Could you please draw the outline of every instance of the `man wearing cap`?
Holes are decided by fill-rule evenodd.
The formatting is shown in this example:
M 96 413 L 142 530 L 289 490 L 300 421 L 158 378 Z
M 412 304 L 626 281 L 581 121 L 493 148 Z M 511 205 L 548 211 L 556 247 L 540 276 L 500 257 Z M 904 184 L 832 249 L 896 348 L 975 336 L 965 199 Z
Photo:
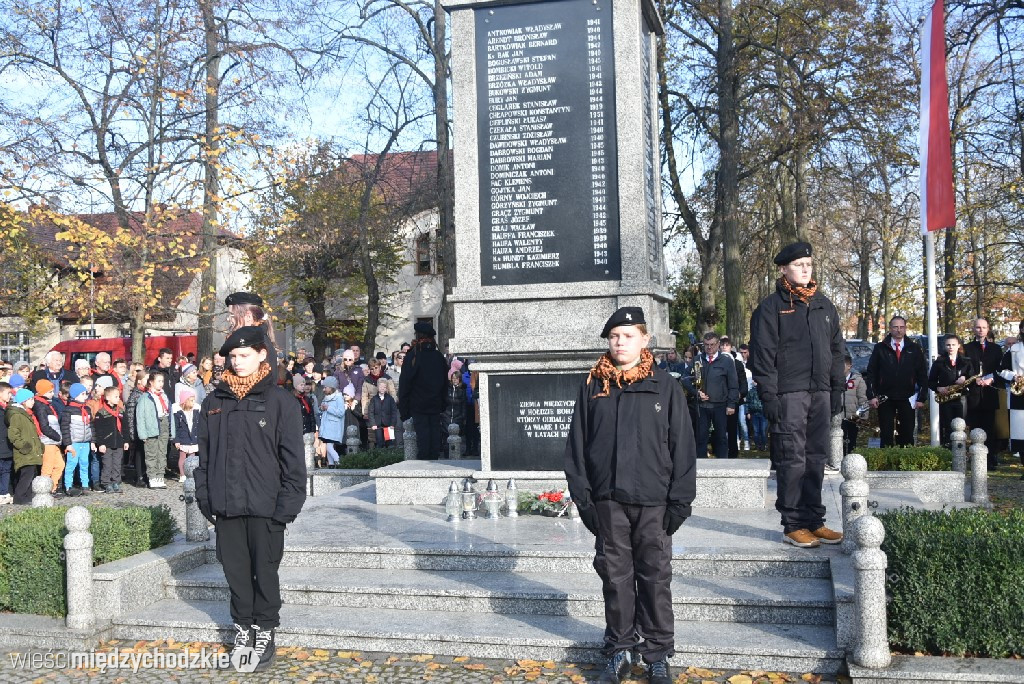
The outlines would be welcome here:
M 811 245 L 805 242 L 797 242 L 784 247 L 774 259 L 780 273 L 775 292 L 763 299 L 751 317 L 750 366 L 769 424 L 774 456 L 777 463 L 777 509 L 781 515 L 784 542 L 801 547 L 817 547 L 820 543 L 835 544 L 841 542 L 842 534 L 825 527 L 825 508 L 822 503 L 821 491 L 830 433 L 830 417 L 842 412 L 845 349 L 836 308 L 818 289 L 816 282 L 811 279 L 813 263 Z
M 435 339 L 436 333 L 431 324 L 424 322 L 414 324 L 415 339 L 406 357 L 399 386 L 399 413 L 402 421 L 412 418 L 417 438 L 418 459 L 435 460 L 440 458 L 441 428 L 441 415 L 445 408 L 448 364 L 439 350 Z
M 222 381 L 204 401 L 198 419 L 199 467 L 195 470 L 196 496 L 201 512 L 216 526 L 217 558 L 221 561 L 231 594 L 230 609 L 235 628 L 234 649 L 255 649 L 258 672 L 271 667 L 275 653 L 275 631 L 280 623 L 281 598 L 278 571 L 284 548 L 284 528 L 296 518 L 305 501 L 307 475 L 302 437 L 302 418 L 298 404 L 288 391 L 276 385 L 262 328 L 244 325 L 229 336 L 219 352 L 231 360 L 231 368 L 224 371 Z
M 622 307 L 609 318 L 600 336 L 608 340 L 608 352 L 602 355 L 581 385 L 575 406 L 563 463 L 569 490 L 587 529 L 596 536 L 594 566 L 602 580 L 606 623 L 603 654 L 609 659 L 598 681 L 618 683 L 631 666 L 633 651 L 641 658 L 650 684 L 669 684 L 672 680 L 667 661 L 674 654 L 674 619 L 671 594 L 672 536 L 689 516 L 696 491 L 696 454 L 690 417 L 682 387 L 665 371 L 656 367 L 651 351 L 642 308 Z

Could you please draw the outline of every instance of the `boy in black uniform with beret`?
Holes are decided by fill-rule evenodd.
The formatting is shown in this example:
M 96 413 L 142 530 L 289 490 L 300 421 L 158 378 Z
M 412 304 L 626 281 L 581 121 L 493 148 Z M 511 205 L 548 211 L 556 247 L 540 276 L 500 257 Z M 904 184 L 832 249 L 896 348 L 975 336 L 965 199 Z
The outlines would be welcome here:
M 783 248 L 774 260 L 780 271 L 776 292 L 765 298 L 753 313 L 751 323 L 749 366 L 756 382 L 769 427 L 777 473 L 777 509 L 781 515 L 784 542 L 800 547 L 817 547 L 820 543 L 835 544 L 841 542 L 842 534 L 825 527 L 825 508 L 822 504 L 821 491 L 830 433 L 830 416 L 841 413 L 843 406 L 845 344 L 841 333 L 837 309 L 818 289 L 811 277 L 813 264 L 811 244 L 798 241 Z
M 221 381 L 203 402 L 198 425 L 199 465 L 195 472 L 197 502 L 203 514 L 216 526 L 217 555 L 229 584 L 231 613 L 236 633 L 232 655 L 243 649 L 254 649 L 258 661 L 256 672 L 269 668 L 275 656 L 275 630 L 279 625 L 281 600 L 278 570 L 283 553 L 285 526 L 294 520 L 305 502 L 306 482 L 302 418 L 299 405 L 288 391 L 276 385 L 274 372 L 267 360 L 267 344 L 262 327 L 246 326 L 233 331 L 220 350 L 221 355 L 230 358 L 231 368 L 225 370 Z
M 671 537 L 690 514 L 696 486 L 696 455 L 692 424 L 682 388 L 667 372 L 655 366 L 642 308 L 622 307 L 609 318 L 601 335 L 609 341 L 609 350 L 596 363 L 581 386 L 575 406 L 565 457 L 565 471 L 570 493 L 584 524 L 596 537 L 594 566 L 602 580 L 606 622 L 604 654 L 610 658 L 598 681 L 617 683 L 631 667 L 634 648 L 644 662 L 650 684 L 668 684 L 672 681 L 667 660 L 674 652 L 674 619 L 671 597 Z

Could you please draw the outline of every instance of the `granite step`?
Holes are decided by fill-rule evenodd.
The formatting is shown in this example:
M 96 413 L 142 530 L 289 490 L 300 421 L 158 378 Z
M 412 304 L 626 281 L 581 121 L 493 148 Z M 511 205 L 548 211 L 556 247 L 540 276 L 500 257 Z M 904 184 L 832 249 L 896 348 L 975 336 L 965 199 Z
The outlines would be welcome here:
M 571 660 L 579 662 L 599 662 L 604 618 L 592 616 L 516 615 L 419 610 L 405 610 L 286 604 L 282 609 L 278 645 L 379 652 L 414 653 L 508 659 Z M 675 665 L 826 673 L 837 673 L 844 665 L 844 652 L 837 647 L 834 629 L 821 625 L 781 625 L 761 623 L 722 623 L 699 620 L 677 620 Z M 227 602 L 166 599 L 113 619 L 111 638 L 130 640 L 173 639 L 177 641 L 227 642 L 232 631 Z
M 383 574 L 377 569 L 304 567 L 284 566 L 280 572 L 282 596 L 286 604 L 389 609 L 539 615 L 603 616 L 604 607 L 600 581 L 596 573 L 584 574 L 512 572 L 391 570 Z M 832 586 L 828 579 L 711 576 L 675 577 L 671 584 L 676 619 L 727 622 L 832 625 L 834 621 Z M 207 564 L 180 574 L 166 582 L 166 597 L 187 600 L 227 601 L 230 595 L 221 565 Z

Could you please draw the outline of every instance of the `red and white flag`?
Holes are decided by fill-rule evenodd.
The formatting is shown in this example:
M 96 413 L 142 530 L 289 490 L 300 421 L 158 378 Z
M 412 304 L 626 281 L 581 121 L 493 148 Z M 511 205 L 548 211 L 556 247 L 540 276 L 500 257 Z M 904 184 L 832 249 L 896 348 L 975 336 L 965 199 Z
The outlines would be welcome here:
M 948 99 L 948 88 L 946 72 L 943 0 L 936 0 L 923 23 L 921 41 L 922 69 L 920 123 L 920 185 L 922 234 L 955 226 L 955 200 L 953 184 Z

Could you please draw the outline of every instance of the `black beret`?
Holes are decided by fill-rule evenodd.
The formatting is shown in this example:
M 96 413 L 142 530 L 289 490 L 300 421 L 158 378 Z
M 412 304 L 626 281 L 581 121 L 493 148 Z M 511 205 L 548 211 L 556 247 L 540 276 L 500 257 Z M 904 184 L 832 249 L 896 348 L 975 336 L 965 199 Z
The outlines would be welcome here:
M 224 303 L 228 306 L 245 304 L 262 307 L 264 304 L 262 298 L 258 295 L 254 293 L 244 292 L 236 292 L 227 296 Z
M 781 266 L 786 265 L 800 258 L 812 256 L 812 248 L 810 244 L 806 242 L 800 241 L 788 245 L 781 250 L 774 258 L 774 264 Z
M 645 324 L 646 323 L 643 310 L 639 307 L 621 307 L 608 319 L 601 334 L 601 338 L 607 338 L 611 330 L 617 326 Z
M 378 351 L 375 356 L 376 359 L 387 359 L 387 357 L 386 353 L 382 351 Z
M 418 333 L 432 337 L 436 337 L 436 332 L 430 323 L 424 322 L 417 322 L 414 326 L 414 331 Z
M 242 347 L 266 346 L 266 338 L 263 328 L 256 326 L 244 326 L 234 331 L 225 341 L 219 351 L 220 356 L 227 357 L 230 351 Z

